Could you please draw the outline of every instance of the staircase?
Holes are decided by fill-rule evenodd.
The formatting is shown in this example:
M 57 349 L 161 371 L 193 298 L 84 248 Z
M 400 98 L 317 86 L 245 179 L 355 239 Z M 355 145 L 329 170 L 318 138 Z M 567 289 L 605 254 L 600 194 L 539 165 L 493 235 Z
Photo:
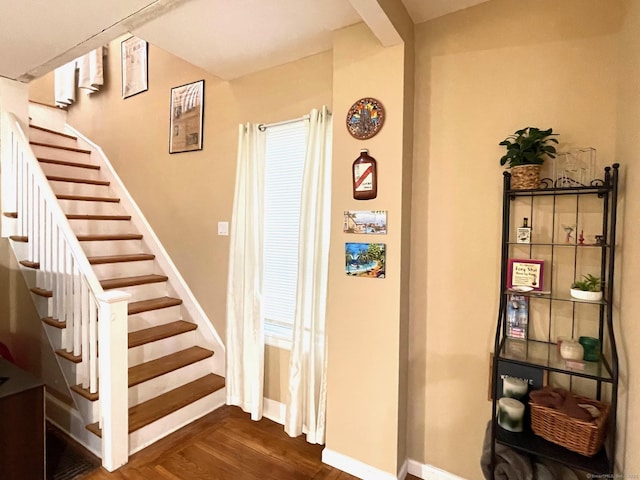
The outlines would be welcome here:
M 61 132 L 59 119 L 50 122 L 52 113 L 39 106 L 32 110 L 28 141 L 34 156 L 86 258 L 73 261 L 72 275 L 65 275 L 69 257 L 59 234 L 42 226 L 32 226 L 30 232 L 46 240 L 33 241 L 25 228 L 10 239 L 33 295 L 47 335 L 56 353 L 77 408 L 89 432 L 98 438 L 103 434 L 99 422 L 102 417 L 98 386 L 97 360 L 92 364 L 85 350 L 94 349 L 89 337 L 99 328 L 91 323 L 79 323 L 69 311 L 91 314 L 96 308 L 90 300 L 99 298 L 103 292 L 118 291 L 130 295 L 126 311 L 128 351 L 120 354 L 128 369 L 128 409 L 129 455 L 224 404 L 224 347 L 212 326 L 100 149 L 68 126 Z M 34 215 L 38 220 L 20 218 L 21 214 L 11 211 L 3 213 L 18 224 L 48 221 L 50 211 L 41 205 Z M 89 286 L 94 276 L 99 286 L 85 288 L 71 280 L 86 262 L 91 272 L 86 273 Z M 44 260 L 59 252 L 62 260 Z M 63 305 L 61 298 L 74 297 Z M 67 318 L 72 318 L 75 326 L 71 326 Z M 40 264 L 47 261 L 47 269 Z

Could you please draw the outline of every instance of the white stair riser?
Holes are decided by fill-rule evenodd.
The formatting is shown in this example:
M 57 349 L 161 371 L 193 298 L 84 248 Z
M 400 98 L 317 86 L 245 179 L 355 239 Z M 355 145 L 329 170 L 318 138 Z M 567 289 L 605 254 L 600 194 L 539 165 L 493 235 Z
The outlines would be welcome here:
M 209 358 L 186 366 L 155 378 L 137 385 L 128 388 L 129 408 L 158 396 L 161 394 L 195 380 L 211 372 L 211 368 Z
M 111 215 L 123 215 L 125 213 L 119 203 L 111 202 L 84 201 L 72 200 L 59 200 L 59 203 L 63 211 L 67 214 L 88 214 Z
M 105 234 L 121 234 L 130 233 L 132 229 L 132 226 L 130 222 L 126 220 L 88 220 L 70 219 L 69 221 L 72 229 L 76 235 Z
M 70 385 L 75 385 L 79 383 L 79 380 L 75 363 L 64 358 L 59 356 L 59 363 L 61 367 L 64 376 L 67 380 Z
M 87 399 L 81 395 L 72 390 L 71 390 L 74 401 L 79 410 L 82 417 L 86 422 L 86 424 L 89 424 L 100 421 L 100 405 L 99 400 L 91 401 Z
M 38 158 L 44 158 L 67 161 L 78 163 L 95 164 L 92 160 L 90 154 L 79 152 L 44 146 L 32 145 L 32 149 L 37 159 Z
M 94 196 L 99 196 L 103 197 L 107 196 L 111 196 L 109 186 L 80 183 L 57 181 L 48 181 L 52 189 L 55 194 L 77 195 Z
M 32 124 L 62 132 L 65 132 L 65 127 L 67 116 L 66 110 L 30 102 L 29 107 L 29 115 Z
M 33 128 L 29 129 L 29 140 L 37 142 L 69 147 L 78 148 L 77 141 L 76 139 L 71 138 L 53 133 L 48 132 Z
M 37 310 L 41 318 L 51 315 L 51 298 L 43 297 L 39 295 L 31 293 Z
M 126 262 L 92 265 L 94 272 L 99 280 L 114 278 L 153 274 L 154 272 L 154 260 L 146 260 L 144 261 L 140 261 Z
M 134 331 L 161 325 L 182 319 L 181 305 L 144 312 L 137 314 L 128 316 L 128 331 Z
M 129 435 L 129 450 L 131 455 L 136 452 L 203 416 L 224 405 L 226 400 L 226 389 L 223 388 L 194 402 L 173 413 L 134 432 Z
M 122 291 L 131 294 L 131 298 L 128 302 L 134 302 L 167 296 L 167 286 L 166 282 L 159 282 L 157 283 L 117 288 L 113 290 Z
M 87 256 L 108 256 L 113 255 L 136 254 L 144 251 L 143 245 L 141 240 L 110 240 L 106 241 L 81 241 L 80 244 Z
M 134 348 L 129 348 L 128 353 L 128 363 L 129 367 L 149 361 L 189 348 L 196 344 L 197 335 L 195 330 L 153 342 L 148 343 Z
M 38 162 L 46 176 L 61 176 L 75 178 L 79 178 L 95 180 L 101 180 L 101 174 L 99 170 L 75 167 L 75 166 L 62 165 L 44 162 Z
M 54 327 L 47 324 L 43 322 L 43 326 L 52 348 L 54 350 L 62 349 L 66 335 L 66 330 Z

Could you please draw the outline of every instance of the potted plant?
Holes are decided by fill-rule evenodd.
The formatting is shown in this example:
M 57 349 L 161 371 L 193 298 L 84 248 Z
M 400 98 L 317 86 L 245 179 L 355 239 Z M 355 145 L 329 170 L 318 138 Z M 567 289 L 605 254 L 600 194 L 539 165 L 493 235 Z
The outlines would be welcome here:
M 603 294 L 601 288 L 601 278 L 588 274 L 582 276 L 582 280 L 574 282 L 571 287 L 571 296 L 582 300 L 593 301 L 598 301 L 602 299 Z
M 540 168 L 546 157 L 555 158 L 557 149 L 549 143 L 557 144 L 558 140 L 552 137 L 558 135 L 553 133 L 552 129 L 543 130 L 533 127 L 527 127 L 517 131 L 498 144 L 505 147 L 507 151 L 500 161 L 500 165 L 507 165 L 511 172 L 511 189 L 525 189 L 538 188 L 540 181 Z

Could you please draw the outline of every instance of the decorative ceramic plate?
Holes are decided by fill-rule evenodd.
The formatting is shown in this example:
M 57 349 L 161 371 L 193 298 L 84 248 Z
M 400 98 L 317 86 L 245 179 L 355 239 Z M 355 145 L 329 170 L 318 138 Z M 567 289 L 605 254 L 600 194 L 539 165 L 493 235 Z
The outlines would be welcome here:
M 367 139 L 372 137 L 378 133 L 384 122 L 384 109 L 381 103 L 377 99 L 366 97 L 355 102 L 349 110 L 346 119 L 346 125 L 349 132 L 352 136 L 358 139 Z

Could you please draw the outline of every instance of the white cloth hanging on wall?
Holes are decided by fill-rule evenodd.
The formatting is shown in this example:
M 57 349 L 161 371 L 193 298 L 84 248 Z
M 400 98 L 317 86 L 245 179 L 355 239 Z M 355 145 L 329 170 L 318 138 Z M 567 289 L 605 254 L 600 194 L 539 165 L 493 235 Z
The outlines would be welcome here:
M 61 107 L 65 107 L 71 105 L 76 99 L 75 69 L 79 69 L 78 87 L 86 91 L 87 95 L 97 92 L 104 82 L 103 69 L 103 58 L 106 54 L 106 47 L 100 47 L 56 69 L 54 75 L 55 105 Z
M 76 101 L 75 100 L 75 60 L 74 60 L 56 69 L 54 75 L 55 105 L 61 107 L 65 107 Z
M 77 62 L 79 72 L 78 83 L 78 87 L 81 89 L 86 90 L 87 95 L 97 92 L 103 84 L 103 47 L 100 47 L 92 51 L 76 60 Z

